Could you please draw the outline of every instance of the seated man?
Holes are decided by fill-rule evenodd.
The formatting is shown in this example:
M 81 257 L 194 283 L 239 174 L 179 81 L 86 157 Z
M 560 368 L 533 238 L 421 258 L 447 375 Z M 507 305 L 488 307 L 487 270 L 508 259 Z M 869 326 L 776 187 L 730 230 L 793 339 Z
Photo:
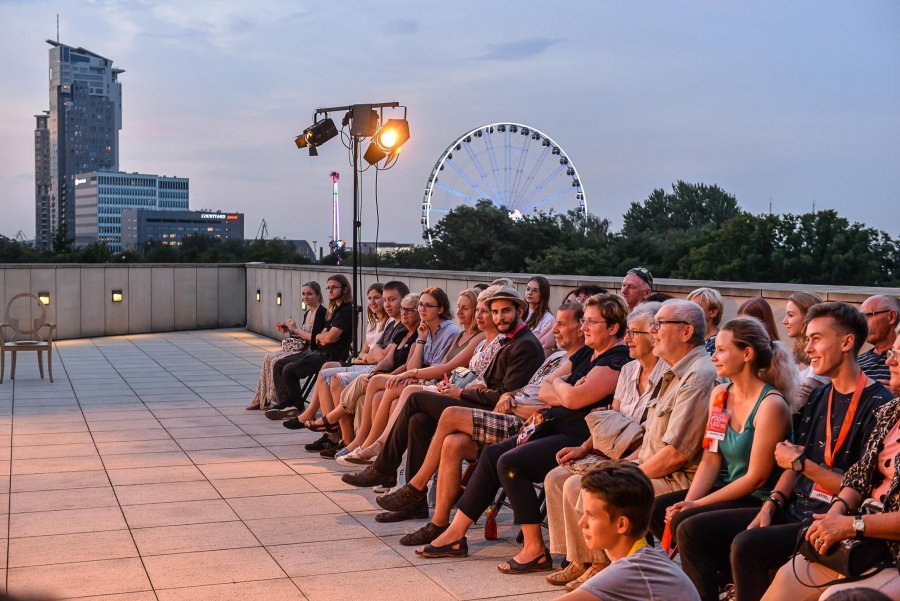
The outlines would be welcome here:
M 646 537 L 654 504 L 654 488 L 644 473 L 631 463 L 609 461 L 601 463 L 582 478 L 581 500 L 584 510 L 580 523 L 587 546 L 593 550 L 605 552 L 613 562 L 606 569 L 589 579 L 578 589 L 559 598 L 569 601 L 591 601 L 664 599 L 668 601 L 699 601 L 699 597 L 691 582 L 676 564 L 670 560 L 660 548 L 647 546 Z
M 398 416 L 384 448 L 374 463 L 361 472 L 343 474 L 342 481 L 361 487 L 372 487 L 380 484 L 393 486 L 396 481 L 396 472 L 408 447 L 407 473 L 414 474 L 420 469 L 441 414 L 447 407 L 458 406 L 474 408 L 494 407 L 504 393 L 522 388 L 544 360 L 544 353 L 541 343 L 526 326 L 523 320 L 527 305 L 515 288 L 502 286 L 486 300 L 500 335 L 507 339 L 485 372 L 483 378 L 485 385 L 472 387 L 462 390 L 451 384 L 441 383 L 437 393 L 422 392 L 411 395 Z M 412 515 L 421 515 L 423 511 L 420 505 Z M 427 517 L 427 504 L 425 504 L 423 517 Z
M 629 312 L 634 310 L 641 303 L 647 301 L 652 293 L 653 277 L 649 270 L 643 267 L 636 267 L 629 269 L 621 284 L 620 294 L 626 300 Z
M 888 352 L 897 336 L 896 329 L 900 320 L 900 300 L 893 296 L 887 295 L 876 295 L 869 298 L 861 305 L 860 310 L 867 320 L 868 330 L 867 342 L 873 345 L 873 348 L 859 355 L 858 362 L 861 369 L 867 376 L 887 386 L 891 377 L 886 361 Z
M 503 394 L 493 411 L 460 407 L 449 407 L 442 413 L 421 469 L 402 487 L 393 492 L 376 498 L 376 502 L 387 511 L 402 512 L 425 503 L 428 480 L 438 471 L 437 496 L 433 519 L 415 532 L 400 538 L 401 545 L 412 546 L 430 543 L 448 527 L 450 511 L 459 494 L 461 479 L 461 464 L 463 460 L 474 461 L 483 447 L 516 435 L 533 412 L 545 405 L 537 398 L 542 384 L 569 372 L 567 359 L 584 347 L 584 336 L 579 326 L 584 311 L 579 303 L 565 303 L 558 309 L 553 333 L 559 350 L 551 354 L 534 374 L 525 387 L 516 392 Z

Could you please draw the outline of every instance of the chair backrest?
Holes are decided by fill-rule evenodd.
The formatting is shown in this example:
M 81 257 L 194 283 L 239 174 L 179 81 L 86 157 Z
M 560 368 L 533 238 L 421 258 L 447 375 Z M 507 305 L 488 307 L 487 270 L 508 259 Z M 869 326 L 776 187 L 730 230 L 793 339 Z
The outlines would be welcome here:
M 13 331 L 12 341 L 16 342 L 27 340 L 44 340 L 39 331 L 42 325 L 46 322 L 47 312 L 45 306 L 36 294 L 25 292 L 14 295 L 7 304 L 4 315 L 4 321 L 10 325 Z

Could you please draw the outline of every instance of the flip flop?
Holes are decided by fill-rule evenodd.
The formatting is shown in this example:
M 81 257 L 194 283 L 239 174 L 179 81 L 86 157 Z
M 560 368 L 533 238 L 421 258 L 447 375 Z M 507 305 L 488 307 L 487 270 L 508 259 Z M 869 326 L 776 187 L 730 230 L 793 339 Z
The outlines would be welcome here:
M 540 571 L 549 571 L 553 569 L 553 561 L 551 556 L 549 550 L 545 549 L 544 553 L 540 556 L 529 562 L 523 564 L 518 562 L 513 557 L 506 562 L 509 568 L 498 566 L 498 570 L 503 573 L 517 575 L 530 573 Z

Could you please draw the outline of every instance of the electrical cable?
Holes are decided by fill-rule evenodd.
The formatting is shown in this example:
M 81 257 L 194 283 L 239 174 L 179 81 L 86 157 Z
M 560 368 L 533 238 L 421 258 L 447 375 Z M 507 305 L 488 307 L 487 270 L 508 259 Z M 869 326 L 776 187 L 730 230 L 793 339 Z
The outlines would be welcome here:
M 378 178 L 379 170 L 376 169 L 375 174 L 374 201 L 375 201 L 376 219 L 375 252 L 374 264 L 376 281 L 380 281 L 378 270 L 378 246 L 380 230 L 380 213 L 378 201 Z

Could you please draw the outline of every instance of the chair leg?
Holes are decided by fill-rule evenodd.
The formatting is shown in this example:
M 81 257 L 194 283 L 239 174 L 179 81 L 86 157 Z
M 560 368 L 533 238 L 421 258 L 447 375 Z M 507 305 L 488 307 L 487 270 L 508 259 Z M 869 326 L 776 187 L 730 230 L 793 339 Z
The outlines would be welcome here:
M 43 358 L 43 352 L 39 350 L 37 352 L 36 351 L 39 368 L 39 372 L 41 379 L 44 379 Z
M 11 351 L 11 372 L 10 379 L 13 380 L 15 379 L 16 363 L 17 352 L 15 351 Z
M 47 360 L 47 364 L 50 382 L 53 383 L 52 362 L 52 346 L 48 347 Z

